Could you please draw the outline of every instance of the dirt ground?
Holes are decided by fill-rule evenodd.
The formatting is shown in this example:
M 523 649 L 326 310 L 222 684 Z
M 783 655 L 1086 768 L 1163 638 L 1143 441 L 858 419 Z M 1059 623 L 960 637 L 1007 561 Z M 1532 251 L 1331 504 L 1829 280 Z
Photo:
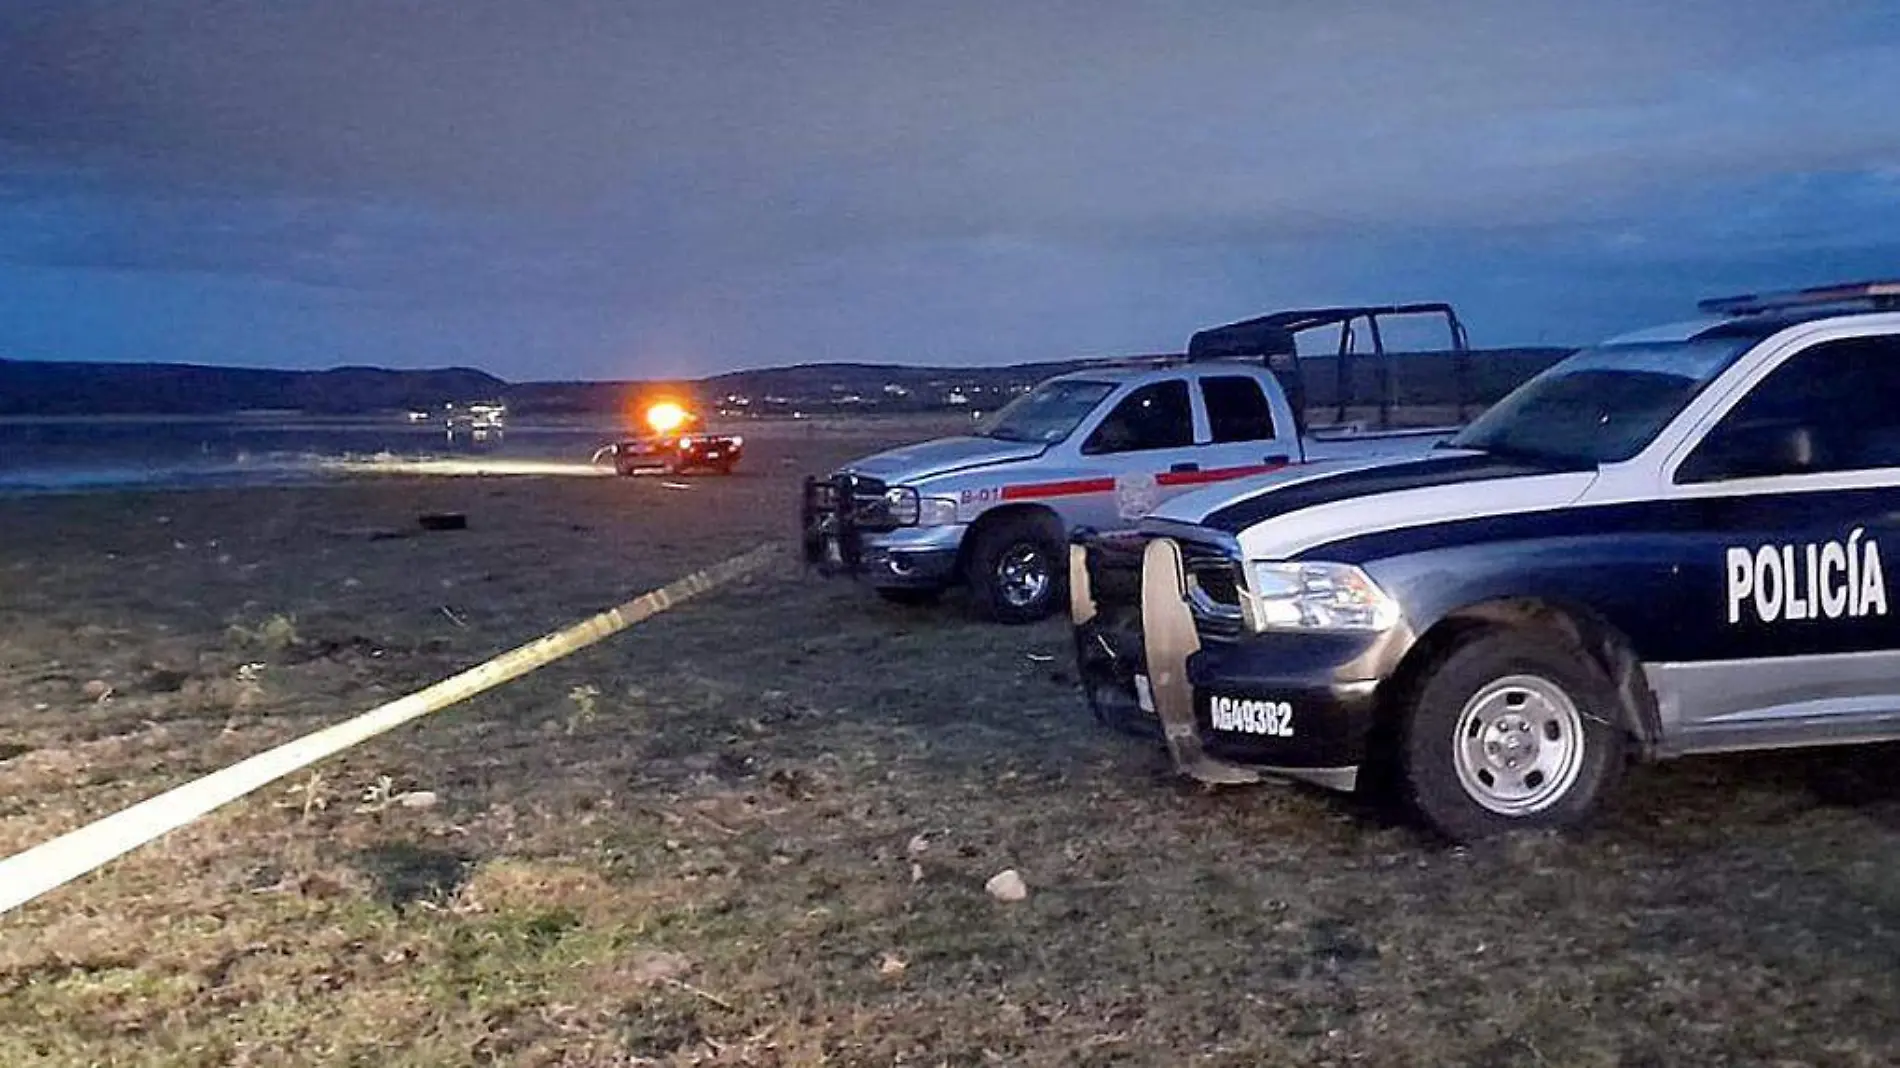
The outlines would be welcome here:
M 1900 1060 L 1900 787 L 1889 750 L 1704 760 L 1638 770 L 1592 833 L 1453 850 L 1377 810 L 1312 790 L 1274 786 L 1211 792 L 1171 777 L 1159 749 L 1097 728 L 1075 690 L 1063 624 L 1008 629 L 969 622 L 958 603 L 908 610 L 799 572 L 789 559 L 769 576 L 708 595 L 513 684 L 404 727 L 242 800 L 0 920 L 0 1065 L 1176 1065 L 1874 1065 Z M 878 444 L 868 437 L 763 436 L 732 479 L 386 478 L 316 488 L 88 496 L 0 502 L 0 854 L 9 854 L 301 733 L 359 712 L 666 581 L 792 531 L 797 476 Z M 984 883 L 1005 868 L 1021 873 L 1026 900 L 996 901 Z M 421 532 L 417 513 L 462 510 L 468 530 Z

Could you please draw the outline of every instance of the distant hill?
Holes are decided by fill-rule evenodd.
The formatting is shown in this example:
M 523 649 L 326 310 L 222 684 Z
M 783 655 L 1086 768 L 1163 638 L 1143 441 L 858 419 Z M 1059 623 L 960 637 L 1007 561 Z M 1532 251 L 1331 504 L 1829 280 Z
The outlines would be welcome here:
M 740 414 L 765 414 L 930 411 L 958 407 L 990 411 L 1043 378 L 1102 362 L 1073 360 L 971 368 L 825 363 L 732 372 L 689 381 L 510 382 L 470 368 L 406 371 L 354 366 L 318 371 L 259 370 L 183 364 L 123 364 L 0 360 L 0 415 L 217 414 L 251 410 L 293 410 L 313 414 L 350 414 L 417 409 L 501 399 L 518 415 L 585 415 L 624 411 L 645 396 L 663 391 L 681 394 L 703 406 Z M 1470 383 L 1474 400 L 1486 404 L 1572 350 L 1556 348 L 1522 348 L 1472 351 Z M 1450 354 L 1413 352 L 1395 359 L 1397 398 L 1406 405 L 1445 404 L 1453 400 Z M 1328 356 L 1301 360 L 1312 406 L 1334 404 L 1336 361 Z M 1380 362 L 1363 357 L 1355 362 L 1352 395 L 1366 403 L 1378 399 Z
M 260 409 L 295 410 L 315 414 L 345 414 L 381 410 L 436 407 L 446 401 L 470 402 L 501 397 L 508 384 L 480 370 L 457 368 L 420 371 L 399 371 L 368 367 L 342 367 L 319 371 L 288 371 L 154 363 L 131 364 L 0 360 L 0 415 L 217 414 Z

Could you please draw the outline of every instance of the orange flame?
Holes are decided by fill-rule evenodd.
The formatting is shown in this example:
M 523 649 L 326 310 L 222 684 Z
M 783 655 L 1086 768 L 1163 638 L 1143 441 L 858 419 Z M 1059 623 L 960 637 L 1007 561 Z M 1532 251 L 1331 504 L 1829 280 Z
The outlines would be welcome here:
M 681 405 L 670 401 L 663 401 L 652 405 L 646 410 L 645 417 L 648 424 L 655 432 L 667 433 L 677 429 L 687 421 L 688 413 Z

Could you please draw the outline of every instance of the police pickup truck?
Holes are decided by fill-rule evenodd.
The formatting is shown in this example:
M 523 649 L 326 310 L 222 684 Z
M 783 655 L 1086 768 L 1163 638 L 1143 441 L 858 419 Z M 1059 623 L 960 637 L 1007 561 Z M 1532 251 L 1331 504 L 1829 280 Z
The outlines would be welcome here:
M 1900 739 L 1900 627 L 1885 574 L 1900 522 L 1900 282 L 1857 284 L 1702 301 L 1704 317 L 1583 348 L 1531 378 L 1427 455 L 1301 471 L 1183 494 L 1154 509 L 1133 533 L 1078 534 L 1070 547 L 1071 608 L 1082 682 L 1098 718 L 1161 734 L 1178 770 L 1208 783 L 1294 778 L 1345 791 L 1375 781 L 1393 785 L 1429 826 L 1458 841 L 1516 828 L 1568 828 L 1595 812 L 1629 762 L 1729 751 Z
M 1095 367 L 1048 379 L 1000 410 L 973 434 L 924 442 L 864 457 L 822 478 L 806 478 L 801 513 L 805 559 L 826 573 L 858 576 L 893 602 L 927 602 L 952 585 L 967 584 L 980 616 L 1005 623 L 1028 623 L 1062 611 L 1067 601 L 1066 539 L 1074 530 L 1130 524 L 1166 500 L 1201 486 L 1230 483 L 1286 468 L 1316 470 L 1347 460 L 1420 453 L 1455 427 L 1390 429 L 1393 390 L 1380 399 L 1382 432 L 1310 434 L 1305 426 L 1306 388 L 1295 342 L 1305 332 L 1331 327 L 1338 331 L 1339 407 L 1348 412 L 1352 355 L 1364 328 L 1376 358 L 1386 358 L 1381 323 L 1394 315 L 1442 318 L 1449 328 L 1459 381 L 1455 401 L 1462 417 L 1467 350 L 1464 327 L 1449 304 L 1421 303 L 1291 310 L 1196 332 L 1182 358 Z M 1274 367 L 1291 371 L 1285 387 Z

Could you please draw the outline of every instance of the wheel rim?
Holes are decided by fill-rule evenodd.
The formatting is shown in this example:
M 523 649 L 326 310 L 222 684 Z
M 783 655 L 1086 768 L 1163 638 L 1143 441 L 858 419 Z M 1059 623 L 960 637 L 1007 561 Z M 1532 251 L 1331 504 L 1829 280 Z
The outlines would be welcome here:
M 1023 608 L 1034 604 L 1046 595 L 1051 583 L 1051 573 L 1045 556 L 1032 544 L 1017 544 L 1006 551 L 999 561 L 996 570 L 997 587 L 1004 600 L 1013 607 Z
M 1507 816 L 1523 816 L 1544 810 L 1562 798 L 1576 782 L 1581 771 L 1584 743 L 1582 717 L 1568 694 L 1558 685 L 1538 676 L 1511 676 L 1495 680 L 1470 698 L 1460 715 L 1452 740 L 1454 764 L 1463 788 L 1474 801 L 1491 812 Z

